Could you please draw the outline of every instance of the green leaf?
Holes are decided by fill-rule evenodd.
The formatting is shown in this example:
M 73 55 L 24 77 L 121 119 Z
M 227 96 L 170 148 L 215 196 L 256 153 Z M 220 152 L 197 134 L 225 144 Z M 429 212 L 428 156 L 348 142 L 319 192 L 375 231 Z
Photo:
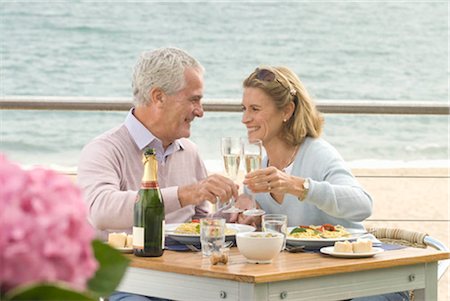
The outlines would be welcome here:
M 51 301 L 59 301 L 63 300 L 68 301 L 72 300 L 87 301 L 95 301 L 99 300 L 96 297 L 88 295 L 84 293 L 72 290 L 68 287 L 61 284 L 46 284 L 39 283 L 31 285 L 24 286 L 20 286 L 11 291 L 6 294 L 6 300 L 11 301 L 27 301 L 31 300 L 36 301 L 44 300 Z
M 291 234 L 298 233 L 302 233 L 307 231 L 306 229 L 297 227 L 293 229 L 290 233 Z
M 88 288 L 98 297 L 103 296 L 103 297 L 108 296 L 112 293 L 119 284 L 126 269 L 130 261 L 117 250 L 106 244 L 98 240 L 94 240 L 92 243 L 96 259 L 100 265 L 94 277 L 88 281 Z

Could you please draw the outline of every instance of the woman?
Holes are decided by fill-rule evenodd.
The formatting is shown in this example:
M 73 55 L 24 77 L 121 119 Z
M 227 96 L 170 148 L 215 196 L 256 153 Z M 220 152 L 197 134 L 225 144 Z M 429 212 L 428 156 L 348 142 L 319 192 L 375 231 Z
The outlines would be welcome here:
M 247 128 L 249 140 L 261 140 L 267 154 L 262 163 L 262 168 L 246 175 L 243 183 L 254 193 L 257 203 L 267 213 L 278 213 L 288 215 L 288 226 L 307 225 L 318 225 L 326 223 L 339 224 L 348 228 L 363 228 L 362 221 L 371 215 L 372 207 L 372 198 L 360 185 L 346 166 L 344 161 L 335 148 L 320 137 L 323 126 L 323 117 L 317 110 L 301 81 L 292 71 L 285 67 L 259 67 L 245 79 L 242 105 L 243 111 L 242 121 Z M 408 295 L 402 292 L 378 296 L 359 298 L 353 300 L 409 300 Z M 248 198 L 240 197 L 236 205 L 244 209 L 251 208 L 251 202 Z M 240 223 L 259 223 L 258 218 L 241 215 L 237 218 Z
M 247 174 L 243 183 L 255 194 L 256 202 L 267 213 L 280 213 L 288 215 L 288 226 L 331 223 L 350 228 L 363 228 L 361 221 L 370 216 L 372 208 L 372 200 L 368 193 L 362 188 L 346 166 L 344 161 L 335 148 L 320 137 L 323 126 L 323 117 L 318 111 L 300 80 L 292 71 L 285 67 L 259 67 L 245 79 L 242 105 L 243 111 L 242 121 L 247 128 L 249 140 L 260 139 L 268 156 L 262 160 L 262 169 Z M 244 208 L 249 205 L 245 199 L 241 199 L 239 205 Z

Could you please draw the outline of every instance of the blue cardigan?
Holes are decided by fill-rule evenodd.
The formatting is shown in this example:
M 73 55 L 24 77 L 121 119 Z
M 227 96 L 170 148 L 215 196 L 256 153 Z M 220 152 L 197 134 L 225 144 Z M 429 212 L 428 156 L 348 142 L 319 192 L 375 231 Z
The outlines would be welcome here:
M 341 225 L 348 228 L 362 229 L 362 221 L 372 214 L 372 198 L 361 186 L 355 178 L 336 149 L 327 142 L 321 138 L 313 138 L 307 137 L 300 147 L 293 163 L 291 175 L 309 179 L 310 187 L 306 198 L 302 202 L 295 195 L 285 194 L 283 202 L 279 204 L 273 199 L 269 193 L 258 193 L 254 196 L 259 204 L 266 213 L 273 213 L 286 214 L 288 218 L 288 226 L 307 225 L 318 225 L 326 223 Z M 267 167 L 267 156 L 262 163 L 263 168 Z

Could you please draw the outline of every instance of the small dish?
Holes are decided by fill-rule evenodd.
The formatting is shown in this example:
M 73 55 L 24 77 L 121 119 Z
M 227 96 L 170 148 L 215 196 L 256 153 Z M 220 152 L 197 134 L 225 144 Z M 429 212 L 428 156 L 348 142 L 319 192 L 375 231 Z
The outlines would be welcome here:
M 133 248 L 131 247 L 124 247 L 122 248 L 116 247 L 114 248 L 122 253 L 133 253 Z
M 363 258 L 372 257 L 376 255 L 377 254 L 384 252 L 384 249 L 375 247 L 373 247 L 371 252 L 359 253 L 353 253 L 335 252 L 334 250 L 334 246 L 330 247 L 324 247 L 320 249 L 320 252 L 324 254 L 330 255 L 334 257 L 345 258 Z
M 281 233 L 267 232 L 247 232 L 245 233 L 238 233 L 236 236 L 237 247 L 238 247 L 240 253 L 246 258 L 248 263 L 255 263 L 266 264 L 271 263 L 274 258 L 280 253 L 282 248 L 284 237 Z

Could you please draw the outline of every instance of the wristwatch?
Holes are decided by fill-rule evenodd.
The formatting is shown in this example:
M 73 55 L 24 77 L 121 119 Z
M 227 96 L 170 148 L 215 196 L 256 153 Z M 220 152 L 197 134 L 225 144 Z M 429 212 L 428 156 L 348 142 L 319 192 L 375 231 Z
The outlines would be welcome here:
M 309 179 L 307 178 L 306 177 L 302 185 L 303 187 L 303 191 L 302 196 L 300 196 L 297 198 L 301 201 L 302 201 L 306 198 L 309 191 L 310 185 Z

